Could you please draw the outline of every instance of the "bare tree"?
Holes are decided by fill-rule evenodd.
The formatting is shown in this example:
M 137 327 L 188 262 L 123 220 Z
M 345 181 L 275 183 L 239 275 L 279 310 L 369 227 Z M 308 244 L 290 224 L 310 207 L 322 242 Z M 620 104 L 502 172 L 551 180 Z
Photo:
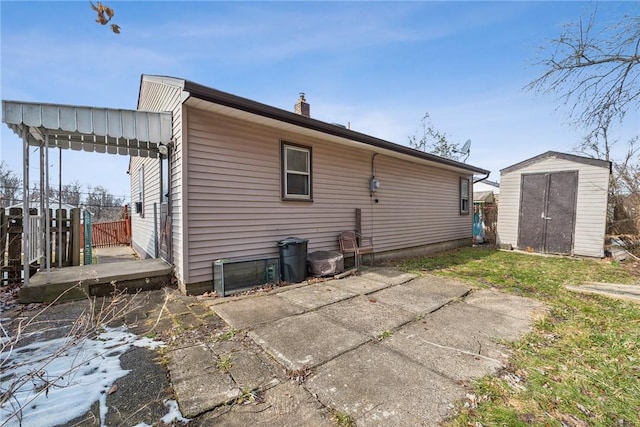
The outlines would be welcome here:
M 8 167 L 4 161 L 0 161 L 0 208 L 5 208 L 14 204 L 18 201 L 18 196 L 22 189 L 22 182 L 19 176 L 12 170 Z
M 612 161 L 613 168 L 610 183 L 608 233 L 618 236 L 618 241 L 623 241 L 628 249 L 640 252 L 640 157 L 639 136 L 635 135 L 625 142 L 624 150 L 617 150 L 620 156 L 614 160 L 612 150 L 620 141 L 611 138 L 610 131 L 623 122 L 628 112 L 637 111 L 640 103 L 640 17 L 637 13 L 624 15 L 612 23 L 603 23 L 598 21 L 597 8 L 588 17 L 566 25 L 560 36 L 552 40 L 542 51 L 545 56 L 539 63 L 546 71 L 528 85 L 528 89 L 548 94 L 556 94 L 559 105 L 568 107 L 569 122 L 586 131 L 585 136 L 575 149 L 580 153 L 602 159 Z
M 586 129 L 588 133 L 581 148 L 591 151 L 599 158 L 610 159 L 611 145 L 607 134 L 615 123 L 622 121 L 629 110 L 637 109 L 640 96 L 640 16 L 627 14 L 614 23 L 602 24 L 597 22 L 597 8 L 586 19 L 581 18 L 576 22 L 567 24 L 559 37 L 551 40 L 548 46 L 542 49 L 544 57 L 539 63 L 546 71 L 526 87 L 529 89 L 544 93 L 557 95 L 559 104 L 569 108 L 569 118 L 572 123 Z
M 51 187 L 49 193 L 53 199 L 60 201 L 60 202 L 69 204 L 73 206 L 80 206 L 82 199 L 82 185 L 76 180 L 70 184 L 66 184 L 62 185 L 62 189 L 55 188 Z
M 425 113 L 419 124 L 419 128 L 414 135 L 409 136 L 409 144 L 412 148 L 455 160 L 459 160 L 459 144 L 450 142 L 447 134 L 436 129 L 432 123 L 429 113 Z
M 89 187 L 88 193 L 85 202 L 86 207 L 94 214 L 94 222 L 115 220 L 119 219 L 122 211 L 122 207 L 125 199 L 116 197 L 105 188 L 101 186 L 97 186 L 95 187 Z

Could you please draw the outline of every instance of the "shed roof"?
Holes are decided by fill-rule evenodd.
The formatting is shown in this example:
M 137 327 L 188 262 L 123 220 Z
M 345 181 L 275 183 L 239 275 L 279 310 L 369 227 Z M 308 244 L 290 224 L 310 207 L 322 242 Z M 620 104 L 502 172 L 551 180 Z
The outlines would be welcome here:
M 178 85 L 187 93 L 187 97 L 182 99 L 189 105 L 197 107 L 203 106 L 201 102 L 194 102 L 194 98 L 203 101 L 279 122 L 321 133 L 378 149 L 377 151 L 391 151 L 415 159 L 437 164 L 447 168 L 478 174 L 489 174 L 488 170 L 428 153 L 361 133 L 347 128 L 308 117 L 225 92 L 190 81 L 178 78 L 165 76 L 142 75 L 141 82 L 145 80 L 156 81 L 168 84 Z
M 171 112 L 152 112 L 79 106 L 2 100 L 2 121 L 20 137 L 26 129 L 28 144 L 40 147 L 48 134 L 48 146 L 68 149 L 146 157 L 158 157 L 158 144 L 168 144 L 172 139 Z
M 501 174 L 508 173 L 525 167 L 538 162 L 551 158 L 555 158 L 593 166 L 611 169 L 611 162 L 609 161 L 580 156 L 553 151 L 549 151 L 500 170 Z

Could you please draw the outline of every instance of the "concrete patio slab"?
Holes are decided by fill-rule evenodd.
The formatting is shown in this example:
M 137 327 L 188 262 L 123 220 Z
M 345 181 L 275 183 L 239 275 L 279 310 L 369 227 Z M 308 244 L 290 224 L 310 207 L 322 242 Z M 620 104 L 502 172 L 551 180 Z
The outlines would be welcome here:
M 240 389 L 245 388 L 252 390 L 266 388 L 273 384 L 277 384 L 281 380 L 273 373 L 281 369 L 278 365 L 269 358 L 260 353 L 256 353 L 249 351 L 240 351 L 229 354 L 232 366 L 228 371 L 235 383 Z
M 368 335 L 373 338 L 380 336 L 383 332 L 392 330 L 416 318 L 416 314 L 401 309 L 395 306 L 383 303 L 376 300 L 373 295 L 368 296 L 360 296 L 353 299 L 321 308 L 317 311 L 325 316 L 337 321 L 344 325 L 355 329 Z
M 360 277 L 370 280 L 385 283 L 389 285 L 397 285 L 405 283 L 417 277 L 415 274 L 410 273 L 406 273 L 394 268 L 376 267 L 374 268 L 363 268 Z
M 433 311 L 441 307 L 449 302 L 453 299 L 464 295 L 471 289 L 464 285 L 453 287 L 446 293 L 435 293 L 428 284 L 420 283 L 414 285 L 412 281 L 407 284 L 395 286 L 382 290 L 370 295 L 374 298 L 381 302 L 395 306 L 404 310 L 409 311 L 419 316 Z
M 607 296 L 607 297 L 619 299 L 640 303 L 640 285 L 630 285 L 606 283 L 585 283 L 584 285 L 578 286 L 566 286 L 567 289 L 578 292 L 596 294 Z
M 230 325 L 238 329 L 243 329 L 270 322 L 289 316 L 305 312 L 304 308 L 276 295 L 268 295 L 239 300 L 216 305 L 211 307 L 213 311 Z
M 229 408 L 221 408 L 198 418 L 195 422 L 190 422 L 189 426 L 198 426 L 207 427 L 211 426 L 242 427 L 250 426 L 255 427 L 271 427 L 275 426 L 290 427 L 306 426 L 321 427 L 336 427 L 331 420 L 331 414 L 322 404 L 303 388 L 292 382 L 287 382 L 269 389 L 259 395 L 261 401 L 248 402 L 243 405 L 235 405 Z
M 187 418 L 196 416 L 234 399 L 240 395 L 240 391 L 229 374 L 220 370 L 217 366 L 218 359 L 214 357 L 205 344 L 179 349 L 170 353 L 168 366 L 174 390 L 182 413 Z
M 455 381 L 467 381 L 494 372 L 503 366 L 504 359 L 479 355 L 463 349 L 455 348 L 453 342 L 442 341 L 438 342 L 431 341 L 433 338 L 423 324 L 419 322 L 407 326 L 396 332 L 390 337 L 384 340 L 383 344 L 393 350 L 402 353 L 412 360 L 441 375 Z M 490 347 L 490 353 L 496 357 L 500 352 L 495 348 L 499 347 L 495 342 L 482 339 L 483 346 L 481 349 L 486 353 Z
M 400 333 L 417 336 L 425 342 L 456 349 L 500 360 L 505 350 L 496 344 L 497 340 L 505 340 L 516 339 L 530 330 L 531 322 L 469 305 L 462 302 L 457 302 L 446 306 L 441 309 L 426 316 L 423 320 L 406 326 L 401 329 Z
M 323 316 L 318 312 L 310 312 L 297 316 L 287 317 L 271 323 L 261 325 L 249 332 L 249 336 L 286 368 L 292 370 L 317 366 L 361 345 L 370 339 L 366 335 L 347 328 L 340 324 Z
M 380 281 L 372 280 L 371 279 L 359 276 L 354 276 L 329 282 L 334 286 L 359 294 L 368 294 L 388 287 L 393 285 Z
M 539 301 L 532 299 L 509 294 L 492 289 L 481 289 L 473 292 L 465 298 L 465 303 L 477 307 L 486 309 L 509 316 L 529 321 L 533 317 L 543 309 L 544 305 Z
M 453 407 L 453 403 L 465 395 L 464 388 L 398 353 L 378 344 L 371 343 L 360 347 L 333 360 L 317 368 L 316 373 L 306 381 L 305 386 L 310 392 L 316 394 L 323 404 L 350 415 L 355 419 L 356 425 L 371 426 L 431 426 L 438 425 Z
M 419 291 L 425 291 L 432 295 L 437 295 L 452 299 L 459 298 L 466 295 L 470 290 L 469 286 L 458 281 L 430 275 L 425 275 L 408 282 L 403 285 L 407 287 Z
M 353 297 L 358 294 L 341 287 L 339 282 L 325 282 L 327 283 L 310 284 L 310 285 L 278 293 L 279 296 L 300 306 L 309 309 L 314 309 Z

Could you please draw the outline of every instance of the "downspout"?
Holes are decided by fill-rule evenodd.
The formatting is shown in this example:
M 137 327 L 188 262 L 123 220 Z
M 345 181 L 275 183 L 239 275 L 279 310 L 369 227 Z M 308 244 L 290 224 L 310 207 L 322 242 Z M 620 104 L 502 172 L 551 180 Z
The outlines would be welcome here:
M 489 176 L 491 172 L 489 171 L 484 177 L 476 180 L 473 180 L 473 184 L 483 181 L 489 178 Z

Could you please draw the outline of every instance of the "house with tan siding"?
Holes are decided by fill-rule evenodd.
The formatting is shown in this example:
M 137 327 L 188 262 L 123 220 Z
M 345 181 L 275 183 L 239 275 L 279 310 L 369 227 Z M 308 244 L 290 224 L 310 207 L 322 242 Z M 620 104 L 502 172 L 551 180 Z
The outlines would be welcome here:
M 611 170 L 611 163 L 607 161 L 551 151 L 549 151 L 501 170 L 500 189 L 500 205 L 498 211 L 497 236 L 498 243 L 504 246 L 535 252 L 603 258 L 604 251 L 609 181 Z
M 284 110 L 178 78 L 142 75 L 137 109 L 147 111 L 172 112 L 173 138 L 160 159 L 131 157 L 130 169 L 133 210 L 132 227 L 134 249 L 143 257 L 161 257 L 173 264 L 180 289 L 188 293 L 200 293 L 212 290 L 212 262 L 222 259 L 278 257 L 277 242 L 291 236 L 308 239 L 308 252 L 338 249 L 338 233 L 359 228 L 362 234 L 373 238 L 376 259 L 425 253 L 472 244 L 473 174 L 485 177 L 490 173 L 483 169 L 416 150 L 310 117 L 310 107 L 302 93 L 292 112 Z M 374 177 L 380 188 L 371 188 Z

